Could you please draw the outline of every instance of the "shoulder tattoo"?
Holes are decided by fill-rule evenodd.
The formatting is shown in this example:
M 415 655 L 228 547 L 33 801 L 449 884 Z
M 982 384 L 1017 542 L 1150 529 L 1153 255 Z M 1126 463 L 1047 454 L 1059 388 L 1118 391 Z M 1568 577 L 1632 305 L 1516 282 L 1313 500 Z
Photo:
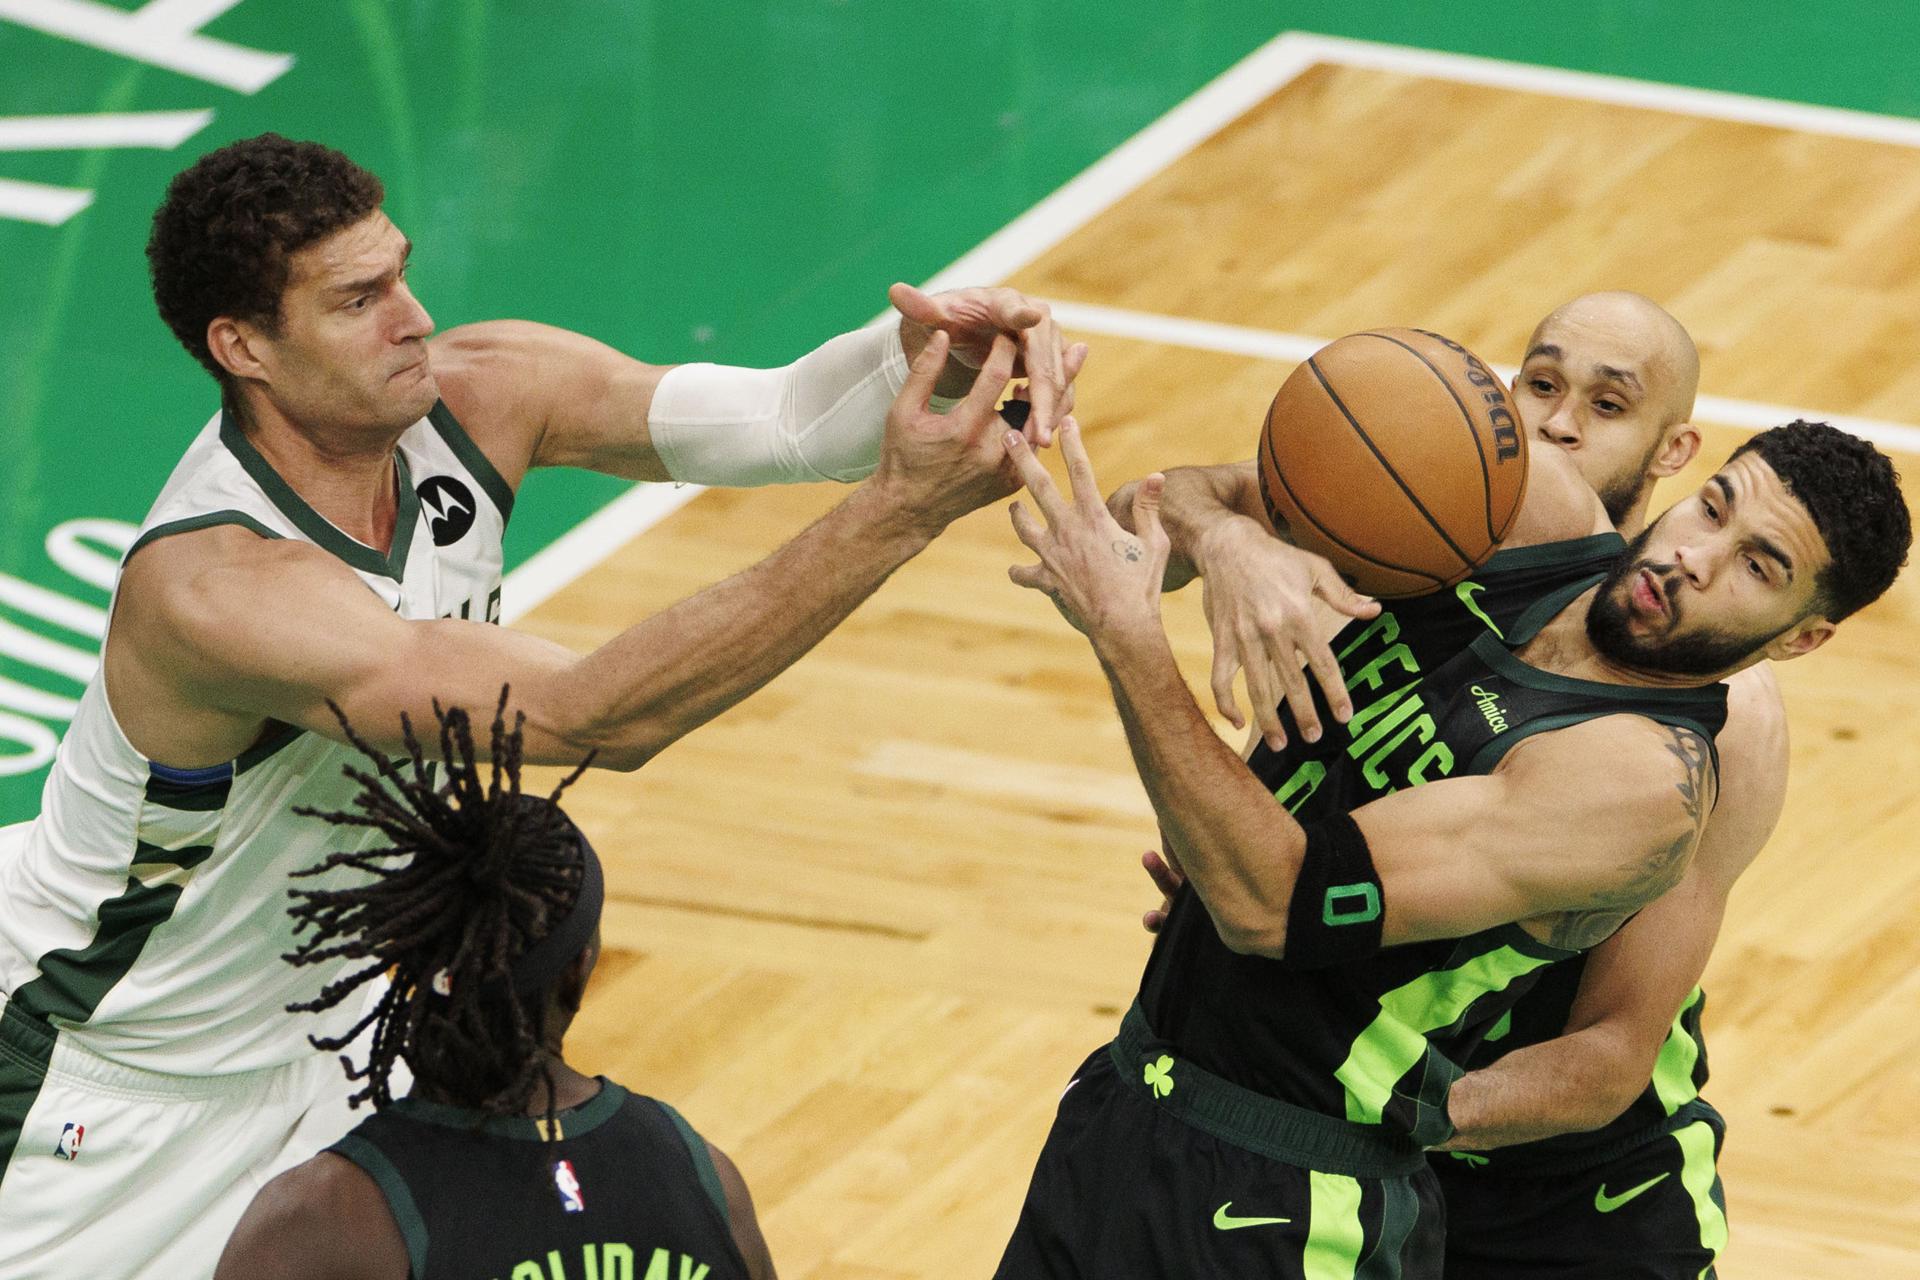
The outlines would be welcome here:
M 1648 848 L 1624 869 L 1623 879 L 1613 891 L 1600 896 L 1593 906 L 1602 910 L 1636 910 L 1672 887 L 1681 878 L 1708 819 L 1717 784 L 1707 739 L 1695 730 L 1669 725 L 1660 726 L 1668 736 L 1664 749 L 1681 763 L 1681 776 L 1673 783 L 1683 801 L 1688 819 L 1687 829 Z M 1573 921 L 1575 928 L 1585 922 Z
M 1685 803 L 1688 815 L 1697 830 L 1704 825 L 1706 812 L 1710 807 L 1710 790 L 1716 785 L 1707 740 L 1695 730 L 1673 725 L 1661 725 L 1670 738 L 1665 749 L 1679 760 L 1683 767 L 1683 777 L 1674 783 Z

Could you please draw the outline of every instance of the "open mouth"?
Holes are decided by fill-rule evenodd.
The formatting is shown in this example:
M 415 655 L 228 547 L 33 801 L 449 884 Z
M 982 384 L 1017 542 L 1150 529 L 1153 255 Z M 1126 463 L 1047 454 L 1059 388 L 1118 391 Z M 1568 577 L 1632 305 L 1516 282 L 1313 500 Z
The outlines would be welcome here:
M 1636 610 L 1645 615 L 1661 618 L 1669 617 L 1671 611 L 1659 580 L 1650 570 L 1642 569 L 1636 574 L 1631 592 L 1631 598 Z

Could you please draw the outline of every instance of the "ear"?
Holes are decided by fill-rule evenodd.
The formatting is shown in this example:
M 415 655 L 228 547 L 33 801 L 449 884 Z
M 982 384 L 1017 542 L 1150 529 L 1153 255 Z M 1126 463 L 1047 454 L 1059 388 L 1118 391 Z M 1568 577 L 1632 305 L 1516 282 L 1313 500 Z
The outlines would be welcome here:
M 261 358 L 270 351 L 265 334 L 254 326 L 227 316 L 219 316 L 210 321 L 206 337 L 211 355 L 228 373 L 239 379 L 265 379 L 269 373 Z
M 597 929 L 595 935 L 563 973 L 556 987 L 556 1000 L 570 1014 L 577 1012 L 583 1002 L 586 988 L 599 957 L 601 947 Z
M 1824 644 L 1837 631 L 1837 625 L 1822 616 L 1814 615 L 1799 622 L 1769 643 L 1763 651 L 1765 657 L 1775 661 L 1786 661 L 1812 652 Z
M 1701 442 L 1700 432 L 1689 421 L 1667 427 L 1647 473 L 1657 478 L 1671 477 L 1684 469 L 1697 456 Z

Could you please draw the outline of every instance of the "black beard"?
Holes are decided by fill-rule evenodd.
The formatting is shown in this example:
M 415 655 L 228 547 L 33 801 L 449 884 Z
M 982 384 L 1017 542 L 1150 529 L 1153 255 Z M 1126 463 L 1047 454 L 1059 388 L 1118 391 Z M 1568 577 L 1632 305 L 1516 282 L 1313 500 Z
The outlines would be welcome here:
M 1618 527 L 1640 497 L 1647 483 L 1646 475 L 1662 442 L 1658 435 L 1649 447 L 1636 468 L 1620 473 L 1599 488 L 1598 495 L 1611 523 Z
M 1670 587 L 1679 570 L 1675 564 L 1660 565 L 1639 555 L 1654 526 L 1649 526 L 1631 541 L 1604 579 L 1585 616 L 1585 627 L 1590 642 L 1601 655 L 1618 664 L 1642 672 L 1689 677 L 1711 678 L 1735 668 L 1774 637 L 1770 636 L 1742 638 L 1714 630 L 1674 638 L 1673 631 L 1682 619 Z M 1643 569 L 1652 572 L 1671 613 L 1667 636 L 1639 637 L 1629 632 L 1630 594 L 1620 588 Z
M 1611 524 L 1619 526 L 1640 496 L 1643 480 L 1642 473 L 1633 473 L 1622 477 L 1599 490 L 1598 494 Z

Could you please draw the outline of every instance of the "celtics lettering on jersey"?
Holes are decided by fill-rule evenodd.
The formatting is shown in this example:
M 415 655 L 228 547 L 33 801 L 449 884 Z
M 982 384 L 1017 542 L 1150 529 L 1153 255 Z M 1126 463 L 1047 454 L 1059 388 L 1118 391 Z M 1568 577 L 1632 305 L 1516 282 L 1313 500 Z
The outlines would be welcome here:
M 1337 653 L 1355 707 L 1344 752 L 1357 763 L 1368 786 L 1381 795 L 1451 773 L 1456 761 L 1447 743 L 1435 740 L 1438 727 L 1419 688 L 1422 670 L 1413 649 L 1400 641 L 1401 627 L 1393 612 L 1384 610 Z M 1276 799 L 1295 811 L 1313 795 L 1328 774 L 1325 760 L 1312 759 L 1303 761 L 1275 792 Z

